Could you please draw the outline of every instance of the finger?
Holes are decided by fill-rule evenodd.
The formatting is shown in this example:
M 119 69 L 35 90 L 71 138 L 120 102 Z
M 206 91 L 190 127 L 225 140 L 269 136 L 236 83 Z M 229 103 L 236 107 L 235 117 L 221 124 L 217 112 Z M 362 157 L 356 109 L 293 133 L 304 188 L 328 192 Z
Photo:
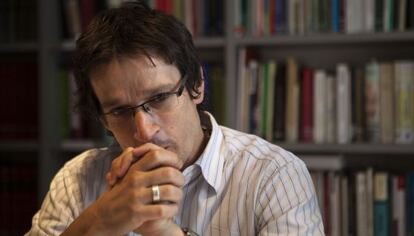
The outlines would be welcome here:
M 181 201 L 183 194 L 181 189 L 173 185 L 159 185 L 160 195 L 160 200 L 155 204 L 177 204 Z M 148 187 L 146 192 L 145 190 L 146 196 L 143 198 L 145 199 L 144 204 L 148 204 L 153 203 L 153 198 L 152 187 Z
M 125 149 L 121 155 L 112 161 L 111 169 L 108 176 L 107 176 L 109 181 L 108 182 L 111 186 L 117 182 L 115 181 L 119 178 L 123 178 L 132 164 L 138 161 L 142 156 L 151 151 L 156 150 L 163 150 L 162 148 L 154 144 L 150 143 L 145 143 L 147 144 L 142 145 L 139 147 L 135 148 L 129 147 Z
M 174 153 L 165 149 L 160 148 L 158 149 L 150 149 L 142 148 L 141 147 L 134 149 L 133 152 L 134 155 L 138 154 L 145 153 L 140 159 L 134 169 L 138 171 L 149 171 L 161 167 L 172 167 L 176 169 L 181 169 L 183 165 L 183 161 Z
M 111 168 L 106 177 L 109 185 L 112 186 L 115 184 L 118 178 L 122 178 L 126 173 L 128 169 L 129 165 L 125 167 L 126 163 L 131 162 L 133 158 L 133 156 L 132 152 L 133 148 L 132 147 L 128 147 L 123 151 L 121 155 L 114 159 L 111 164 Z
M 184 178 L 183 174 L 178 170 L 174 168 L 170 167 L 163 167 L 147 172 L 135 172 L 135 174 L 143 174 L 142 178 L 141 178 L 136 181 L 143 181 L 140 183 L 136 183 L 142 186 L 149 187 L 153 186 L 154 185 L 161 185 L 170 184 L 174 185 L 178 187 L 182 187 L 184 184 L 185 179 Z
M 144 215 L 145 217 L 145 221 L 154 220 L 164 219 L 168 219 L 174 217 L 178 212 L 178 205 L 176 204 L 157 204 L 153 205 L 144 205 L 140 210 L 140 214 Z

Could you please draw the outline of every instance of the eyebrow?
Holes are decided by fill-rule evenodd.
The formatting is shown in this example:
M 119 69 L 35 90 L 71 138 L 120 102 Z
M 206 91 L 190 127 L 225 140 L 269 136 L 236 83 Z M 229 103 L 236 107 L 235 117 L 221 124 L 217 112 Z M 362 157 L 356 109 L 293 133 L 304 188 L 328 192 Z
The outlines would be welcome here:
M 168 92 L 169 92 L 174 89 L 175 84 L 169 83 L 168 84 L 164 84 L 157 87 L 153 88 L 143 91 L 143 95 L 144 99 L 141 100 L 144 102 L 161 93 Z M 111 98 L 107 100 L 102 102 L 101 105 L 102 109 L 113 107 L 122 104 L 121 100 L 117 98 Z M 133 105 L 137 105 L 139 104 L 135 104 Z

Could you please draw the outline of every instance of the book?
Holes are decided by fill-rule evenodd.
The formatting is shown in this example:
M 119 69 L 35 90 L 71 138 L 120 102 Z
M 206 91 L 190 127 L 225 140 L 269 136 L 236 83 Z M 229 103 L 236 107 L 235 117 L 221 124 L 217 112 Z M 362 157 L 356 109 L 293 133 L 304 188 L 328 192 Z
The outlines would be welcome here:
M 325 141 L 326 115 L 325 111 L 326 95 L 325 97 L 326 89 L 326 74 L 324 70 L 316 70 L 314 76 L 314 98 L 313 102 L 314 106 L 313 117 L 313 141 L 316 143 L 324 143 Z
M 331 224 L 330 235 L 335 236 L 339 236 L 341 233 L 341 213 L 342 215 L 341 208 L 341 189 L 340 191 L 341 185 L 341 181 L 340 183 L 341 178 L 339 174 L 333 172 L 329 172 L 330 174 L 331 181 L 330 182 L 331 186 L 330 191 L 330 208 Z
M 406 236 L 406 210 L 407 206 L 406 201 L 406 179 L 404 175 L 393 175 L 391 184 L 392 190 L 392 226 L 391 235 L 400 236 Z
M 356 232 L 358 236 L 361 236 L 368 235 L 368 209 L 367 204 L 368 200 L 367 191 L 367 179 L 365 171 L 359 171 L 355 173 L 356 203 L 356 224 L 357 230 Z
M 298 75 L 298 66 L 297 62 L 294 58 L 290 57 L 287 60 L 287 72 L 286 77 L 287 81 L 286 88 L 287 93 L 286 110 L 286 142 L 297 142 L 299 134 L 299 99 L 300 87 Z
M 285 141 L 285 133 L 286 129 L 285 124 L 286 102 L 286 65 L 283 63 L 278 64 L 276 76 L 275 81 L 275 94 L 274 109 L 273 107 L 274 114 L 273 125 L 274 133 L 273 138 L 277 141 Z
M 389 32 L 394 30 L 394 0 L 384 0 L 383 11 L 384 11 L 383 16 L 383 31 L 385 32 Z
M 355 142 L 364 142 L 366 139 L 366 123 L 365 100 L 365 74 L 362 68 L 356 68 L 352 77 L 352 91 L 353 95 L 352 96 L 352 113 L 351 117 L 352 117 L 353 130 L 352 141 Z
M 313 142 L 313 70 L 309 68 L 305 68 L 302 70 L 301 83 L 301 87 L 300 89 L 301 93 L 300 100 L 301 100 L 300 107 L 301 105 L 300 112 L 300 129 L 299 127 L 300 135 L 300 140 L 306 143 Z
M 379 62 L 373 61 L 366 65 L 365 88 L 365 108 L 367 127 L 367 141 L 371 142 L 376 143 L 380 141 L 380 71 Z
M 384 27 L 384 19 L 383 21 L 384 13 L 384 2 L 387 0 L 376 0 L 375 3 L 375 30 L 376 32 L 380 32 L 383 31 Z
M 274 60 L 270 60 L 267 64 L 268 65 L 267 70 L 268 68 L 267 79 L 267 86 L 266 91 L 267 89 L 266 105 L 265 110 L 266 108 L 266 116 L 265 120 L 266 124 L 266 128 L 264 134 L 265 134 L 265 138 L 269 141 L 273 141 L 273 132 L 274 128 L 273 127 L 274 113 L 273 109 L 274 109 L 275 93 L 274 91 L 275 87 L 275 79 L 277 71 L 277 65 L 275 61 Z
M 399 0 L 398 9 L 398 11 L 396 15 L 398 17 L 397 22 L 399 23 L 395 26 L 398 30 L 399 31 L 405 31 L 407 28 L 407 0 Z M 412 11 L 411 14 L 414 14 Z
M 368 167 L 365 172 L 366 172 L 366 188 L 367 200 L 366 204 L 367 212 L 366 214 L 367 218 L 367 235 L 369 236 L 373 236 L 374 234 L 374 214 L 373 216 L 374 210 L 374 175 L 373 177 L 374 172 L 372 167 Z
M 393 63 L 381 63 L 380 66 L 380 109 L 379 107 L 380 115 L 380 134 L 381 142 L 389 144 L 394 142 L 394 129 L 395 131 L 394 125 L 395 121 L 394 120 L 395 109 L 394 82 L 394 78 Z
M 414 142 L 414 126 L 413 122 L 414 112 L 414 95 L 413 91 L 414 85 L 414 61 L 397 61 L 395 64 L 395 82 L 396 116 L 396 143 L 405 144 Z
M 336 141 L 336 129 L 337 119 L 336 114 L 337 116 L 336 103 L 337 96 L 336 89 L 336 79 L 337 78 L 332 75 L 328 75 L 326 78 L 325 94 L 326 98 L 325 103 L 325 121 L 326 119 L 325 128 L 325 139 L 326 143 L 335 143 Z
M 351 75 L 349 67 L 343 63 L 339 63 L 336 68 L 336 90 L 337 94 L 336 99 L 336 105 L 337 113 L 336 117 L 337 123 L 337 142 L 341 144 L 349 143 L 352 135 L 350 131 L 351 129 L 351 106 L 350 108 L 351 100 L 351 93 L 350 89 L 351 81 Z
M 390 213 L 389 198 L 388 191 L 389 193 L 388 180 L 388 173 L 384 172 L 378 172 L 374 174 L 374 236 L 386 236 L 390 235 Z
M 406 202 L 407 206 L 406 207 L 406 213 L 407 217 L 406 221 L 407 231 L 407 235 L 414 235 L 414 172 L 408 172 L 406 176 L 407 183 L 406 186 L 406 198 L 407 196 Z
M 340 202 L 338 206 L 340 205 L 341 212 L 340 231 L 340 235 L 348 235 L 349 231 L 349 222 L 350 212 L 349 208 L 350 204 L 349 203 L 349 194 L 348 187 L 349 183 L 348 180 L 348 176 L 344 175 L 340 175 Z
M 340 32 L 341 28 L 340 20 L 341 16 L 340 13 L 341 15 L 340 8 L 341 10 L 340 0 L 332 0 L 331 3 L 331 31 L 336 33 Z

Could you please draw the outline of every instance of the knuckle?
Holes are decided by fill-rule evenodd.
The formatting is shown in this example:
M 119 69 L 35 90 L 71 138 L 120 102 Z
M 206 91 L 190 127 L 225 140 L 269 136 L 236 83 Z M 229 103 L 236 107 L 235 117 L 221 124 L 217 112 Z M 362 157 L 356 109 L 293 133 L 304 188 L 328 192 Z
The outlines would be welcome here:
M 175 190 L 174 189 L 171 185 L 166 185 L 168 186 L 165 186 L 164 192 L 165 196 L 174 196 L 175 194 L 174 195 Z
M 157 206 L 159 207 L 155 208 L 155 215 L 160 218 L 163 218 L 167 216 L 167 212 L 166 208 L 165 208 L 162 206 Z
M 140 205 L 133 205 L 135 206 L 131 207 L 130 215 L 131 217 L 133 222 L 141 222 L 142 220 L 142 206 Z
M 140 185 L 142 182 L 143 181 L 141 175 L 140 175 L 137 173 L 133 173 L 128 176 L 128 185 L 132 187 L 140 186 Z
M 136 189 L 138 188 L 132 190 L 132 195 L 134 202 L 138 200 L 141 200 L 143 196 L 143 193 L 141 189 Z
M 162 155 L 160 151 L 158 150 L 153 150 L 151 153 L 151 157 L 153 161 L 158 162 L 162 160 Z
M 170 167 L 166 167 L 164 170 L 164 173 L 163 173 L 166 177 L 170 179 L 171 178 L 175 177 L 177 175 L 176 171 L 177 172 L 174 168 Z

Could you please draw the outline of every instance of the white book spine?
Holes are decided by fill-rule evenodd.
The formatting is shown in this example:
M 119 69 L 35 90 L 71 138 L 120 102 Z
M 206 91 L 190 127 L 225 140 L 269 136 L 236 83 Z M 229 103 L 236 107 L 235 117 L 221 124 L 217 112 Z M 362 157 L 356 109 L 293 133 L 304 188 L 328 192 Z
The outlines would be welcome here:
M 326 75 L 325 71 L 321 70 L 316 70 L 314 76 L 314 100 L 313 105 L 314 103 L 313 122 L 313 139 L 315 143 L 325 143 L 325 126 L 326 122 L 325 119 L 326 95 L 325 97 L 326 89 L 325 90 L 326 82 Z
M 356 215 L 357 221 L 357 236 L 366 236 L 368 235 L 367 224 L 368 226 L 367 213 L 367 197 L 366 178 L 366 173 L 361 171 L 356 173 L 356 204 L 357 212 L 356 210 L 357 216 Z
M 350 81 L 350 71 L 347 65 L 341 63 L 337 65 L 337 108 L 337 142 L 341 144 L 348 143 L 350 142 L 351 132 L 351 110 Z

